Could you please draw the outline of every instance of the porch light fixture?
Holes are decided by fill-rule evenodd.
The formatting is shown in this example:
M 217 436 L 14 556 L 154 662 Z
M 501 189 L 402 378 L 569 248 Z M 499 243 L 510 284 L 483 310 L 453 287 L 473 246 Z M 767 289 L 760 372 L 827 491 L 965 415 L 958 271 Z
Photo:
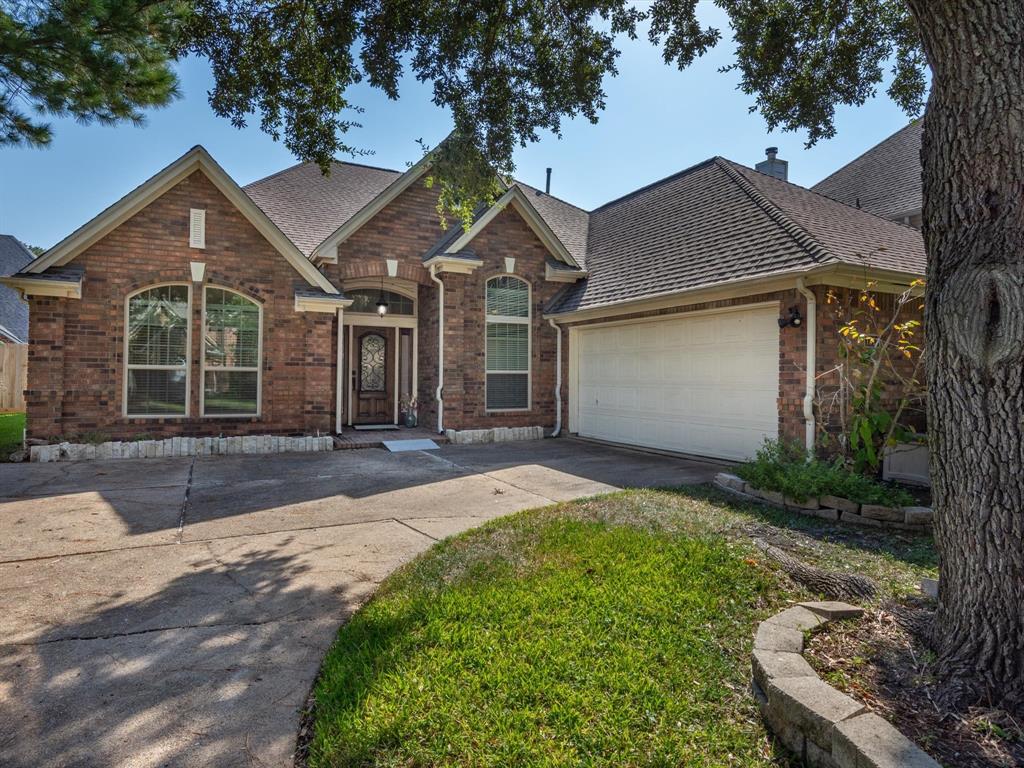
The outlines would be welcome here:
M 385 316 L 388 310 L 388 304 L 385 298 L 383 288 L 383 278 L 381 278 L 381 288 L 376 306 L 378 315 L 381 317 Z
M 803 320 L 799 308 L 795 306 L 790 308 L 788 317 L 780 317 L 778 320 L 779 329 L 783 329 L 789 326 L 796 327 L 801 327 Z

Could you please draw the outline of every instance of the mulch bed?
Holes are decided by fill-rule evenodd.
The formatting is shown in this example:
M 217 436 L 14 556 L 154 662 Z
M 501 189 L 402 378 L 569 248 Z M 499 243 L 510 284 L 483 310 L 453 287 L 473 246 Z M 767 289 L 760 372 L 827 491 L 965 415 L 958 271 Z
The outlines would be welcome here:
M 910 629 L 926 625 L 932 609 L 923 600 L 905 604 L 890 604 L 867 614 L 863 619 L 831 625 L 827 631 L 815 635 L 808 644 L 806 658 L 825 681 L 863 703 L 868 709 L 885 718 L 947 768 L 1013 768 L 1024 765 L 1024 722 L 999 708 L 974 707 L 960 713 L 945 710 L 936 703 L 941 697 L 941 688 L 934 675 L 935 656 Z

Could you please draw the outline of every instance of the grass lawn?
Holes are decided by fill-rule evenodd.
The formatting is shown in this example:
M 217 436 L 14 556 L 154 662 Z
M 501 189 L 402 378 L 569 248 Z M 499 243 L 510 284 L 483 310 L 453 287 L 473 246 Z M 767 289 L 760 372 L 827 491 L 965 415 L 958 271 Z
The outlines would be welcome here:
M 316 684 L 309 766 L 783 766 L 790 759 L 771 745 L 749 693 L 749 652 L 756 623 L 791 601 L 810 597 L 767 565 L 750 538 L 764 538 L 824 567 L 853 568 L 878 580 L 887 595 L 911 590 L 921 575 L 934 572 L 934 553 L 927 538 L 849 529 L 730 500 L 701 488 L 682 491 L 631 491 L 520 513 L 441 543 L 385 581 L 374 598 L 341 629 Z
M 9 454 L 21 448 L 24 428 L 25 428 L 25 413 L 0 414 L 0 461 L 7 461 Z

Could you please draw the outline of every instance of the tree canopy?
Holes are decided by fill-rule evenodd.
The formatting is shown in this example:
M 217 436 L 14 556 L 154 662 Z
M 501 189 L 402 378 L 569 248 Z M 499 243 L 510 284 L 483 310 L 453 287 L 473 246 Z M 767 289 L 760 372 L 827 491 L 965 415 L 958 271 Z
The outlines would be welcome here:
M 648 5 L 619 0 L 478 0 L 310 2 L 303 0 L 201 0 L 166 2 L 139 0 L 0 0 L 0 142 L 45 145 L 53 139 L 46 115 L 107 123 L 142 120 L 145 109 L 166 104 L 179 95 L 172 62 L 193 53 L 209 60 L 215 82 L 208 99 L 214 112 L 240 128 L 252 119 L 301 159 L 327 167 L 338 154 L 365 152 L 366 146 L 350 136 L 362 107 L 348 99 L 351 86 L 364 81 L 397 100 L 401 75 L 408 72 L 432 87 L 434 103 L 451 111 L 454 138 L 436 149 L 433 179 L 441 185 L 443 206 L 465 218 L 476 202 L 493 196 L 495 174 L 511 175 L 513 150 L 538 139 L 540 131 L 559 133 L 563 119 L 581 116 L 596 122 L 605 104 L 604 77 L 616 74 L 617 38 L 637 36 L 644 29 L 667 63 L 683 69 L 721 40 L 724 32 L 700 23 L 696 0 L 656 0 Z M 925 90 L 925 61 L 914 22 L 902 0 L 717 0 L 732 24 L 742 88 L 772 128 L 807 129 L 810 143 L 833 135 L 835 106 L 861 104 L 875 93 L 892 69 L 888 94 L 911 115 L 921 111 Z

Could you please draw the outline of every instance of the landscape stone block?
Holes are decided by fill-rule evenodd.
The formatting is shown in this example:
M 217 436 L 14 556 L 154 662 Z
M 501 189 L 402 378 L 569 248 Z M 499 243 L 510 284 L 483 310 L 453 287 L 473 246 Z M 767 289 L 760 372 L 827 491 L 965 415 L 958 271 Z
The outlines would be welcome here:
M 752 654 L 752 671 L 754 680 L 763 690 L 767 685 L 770 679 L 781 677 L 803 677 L 810 676 L 817 677 L 815 673 L 801 653 L 772 651 L 761 649 L 755 649 Z
M 799 653 L 803 652 L 803 633 L 799 630 L 768 621 L 760 623 L 755 637 L 754 648 L 762 650 Z
M 785 507 L 800 510 L 817 510 L 820 506 L 819 499 L 816 497 L 811 497 L 803 501 L 799 501 L 787 496 L 784 499 Z
M 798 604 L 829 621 L 861 617 L 864 612 L 862 608 L 839 601 L 811 601 Z
M 862 517 L 883 521 L 902 522 L 904 519 L 904 512 L 899 508 L 880 505 L 866 504 L 862 504 L 860 513 Z
M 827 495 L 820 496 L 820 504 L 825 507 L 831 507 L 837 509 L 842 513 L 859 513 L 860 504 L 842 497 Z
M 931 507 L 914 506 L 902 508 L 904 515 L 904 522 L 909 525 L 918 526 L 926 526 L 932 524 L 933 518 L 933 511 Z
M 844 512 L 841 516 L 841 521 L 851 523 L 858 525 L 873 527 L 881 527 L 882 523 L 880 520 L 876 519 L 868 518 L 858 514 Z
M 839 768 L 940 768 L 939 763 L 935 761 L 884 719 L 872 713 L 865 713 L 838 723 L 833 730 L 832 753 Z
M 840 518 L 839 510 L 832 508 L 827 508 L 823 507 L 816 510 L 810 510 L 806 513 L 817 517 L 832 521 L 838 521 Z
M 783 494 L 779 492 L 759 489 L 755 491 L 756 495 L 765 501 L 780 507 L 785 506 L 785 500 Z
M 864 711 L 864 706 L 815 677 L 772 678 L 767 687 L 769 710 L 782 713 L 812 741 L 819 744 L 831 744 L 833 726 Z
M 769 618 L 767 622 L 787 627 L 799 631 L 809 631 L 817 628 L 827 621 L 816 613 L 802 606 L 794 606 L 779 613 Z

